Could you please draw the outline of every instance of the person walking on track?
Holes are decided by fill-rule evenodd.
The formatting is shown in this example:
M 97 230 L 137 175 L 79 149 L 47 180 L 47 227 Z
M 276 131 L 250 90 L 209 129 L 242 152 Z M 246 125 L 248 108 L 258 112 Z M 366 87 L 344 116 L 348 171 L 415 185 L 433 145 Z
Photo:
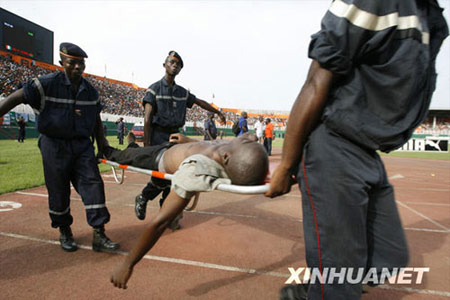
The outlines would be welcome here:
M 175 78 L 179 73 L 184 65 L 182 58 L 176 51 L 170 51 L 163 64 L 165 71 L 165 76 L 160 80 L 150 85 L 143 99 L 144 111 L 144 146 L 150 146 L 159 145 L 168 141 L 171 134 L 179 132 L 185 123 L 187 108 L 192 108 L 194 104 L 206 110 L 217 114 L 223 123 L 225 123 L 225 117 L 222 113 L 207 102 L 198 98 L 183 87 L 175 83 Z M 163 190 L 163 195 L 159 202 L 161 207 L 170 190 L 170 188 L 161 188 L 165 184 L 156 179 L 152 179 L 135 199 L 135 212 L 138 219 L 145 220 L 147 201 L 155 199 Z M 179 228 L 177 218 L 172 225 L 173 228 Z M 158 184 L 162 185 L 159 188 Z
M 42 155 L 45 183 L 48 191 L 49 211 L 52 228 L 59 228 L 61 248 L 66 251 L 75 251 L 78 247 L 75 241 L 70 227 L 73 221 L 70 211 L 70 204 L 71 182 L 75 189 L 81 196 L 85 209 L 88 224 L 93 227 L 93 239 L 92 246 L 94 251 L 112 251 L 119 248 L 119 244 L 111 241 L 105 234 L 104 225 L 110 221 L 110 215 L 105 204 L 104 184 L 99 172 L 95 155 L 93 143 L 90 138 L 94 135 L 100 152 L 106 144 L 100 114 L 102 107 L 99 101 L 97 90 L 82 76 L 85 68 L 85 59 L 87 55 L 78 45 L 63 42 L 60 46 L 60 63 L 65 70 L 30 80 L 0 103 L 0 117 L 20 103 L 29 104 L 37 113 L 37 129 L 40 133 L 38 144 Z

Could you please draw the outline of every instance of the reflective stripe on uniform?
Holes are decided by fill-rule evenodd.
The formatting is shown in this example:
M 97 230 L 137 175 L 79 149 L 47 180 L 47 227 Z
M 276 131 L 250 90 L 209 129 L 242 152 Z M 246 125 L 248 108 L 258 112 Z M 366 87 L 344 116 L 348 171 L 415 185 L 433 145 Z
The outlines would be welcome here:
M 166 99 L 170 100 L 172 99 L 178 101 L 186 101 L 188 97 L 188 96 L 182 98 L 180 97 L 171 96 L 161 95 L 155 95 L 156 99 Z
M 34 78 L 33 80 L 36 86 L 37 87 L 41 97 L 41 101 L 39 110 L 35 110 L 36 113 L 38 114 L 43 111 L 43 110 L 45 106 L 45 94 L 42 86 L 38 78 Z
M 48 97 L 45 97 L 45 101 L 49 101 L 50 102 L 68 104 L 72 104 L 76 103 L 78 105 L 97 105 L 99 102 L 99 100 L 95 101 L 84 101 L 69 99 L 64 99 L 60 98 L 50 97 L 46 96 Z
M 329 10 L 335 16 L 346 19 L 352 24 L 363 29 L 375 31 L 381 31 L 391 27 L 397 27 L 398 30 L 417 29 L 422 35 L 422 44 L 429 44 L 429 33 L 422 31 L 422 27 L 418 16 L 414 15 L 401 17 L 398 16 L 398 12 L 396 12 L 381 16 L 376 15 L 363 10 L 352 4 L 348 4 L 340 0 L 336 0 L 332 4 Z
M 87 210 L 88 209 L 95 209 L 102 208 L 106 207 L 105 204 L 93 204 L 91 205 L 85 205 L 85 209 Z
M 63 215 L 68 213 L 70 209 L 70 207 L 68 207 L 62 212 L 57 212 L 49 209 L 49 213 L 55 215 Z

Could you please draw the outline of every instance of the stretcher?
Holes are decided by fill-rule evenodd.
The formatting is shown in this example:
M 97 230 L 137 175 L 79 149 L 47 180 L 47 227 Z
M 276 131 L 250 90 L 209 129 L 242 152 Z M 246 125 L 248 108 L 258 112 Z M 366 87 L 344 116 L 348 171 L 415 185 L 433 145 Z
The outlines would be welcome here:
M 148 175 L 152 177 L 158 178 L 166 180 L 171 180 L 173 177 L 173 175 L 157 171 L 140 168 L 122 164 L 104 159 L 99 159 L 99 162 L 106 164 L 111 166 L 114 178 L 117 184 L 122 184 L 125 177 L 125 170 L 128 170 Z M 240 194 L 264 194 L 269 188 L 269 184 L 260 185 L 254 186 L 244 186 L 228 184 L 219 184 L 216 189 L 221 191 Z M 196 193 L 192 202 L 192 204 L 184 209 L 189 211 L 195 209 L 199 198 L 199 193 Z M 119 176 L 116 171 L 116 167 L 117 168 L 121 169 L 121 173 Z

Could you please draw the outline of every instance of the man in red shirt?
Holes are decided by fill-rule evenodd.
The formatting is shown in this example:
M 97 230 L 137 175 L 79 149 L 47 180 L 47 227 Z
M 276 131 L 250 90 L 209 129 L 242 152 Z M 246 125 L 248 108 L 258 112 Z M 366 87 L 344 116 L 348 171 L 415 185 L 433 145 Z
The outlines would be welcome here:
M 270 157 L 271 154 L 272 148 L 272 142 L 275 138 L 274 131 L 274 126 L 272 122 L 271 124 L 271 119 L 269 118 L 266 119 L 266 124 L 264 134 L 264 146 L 266 149 L 267 153 Z

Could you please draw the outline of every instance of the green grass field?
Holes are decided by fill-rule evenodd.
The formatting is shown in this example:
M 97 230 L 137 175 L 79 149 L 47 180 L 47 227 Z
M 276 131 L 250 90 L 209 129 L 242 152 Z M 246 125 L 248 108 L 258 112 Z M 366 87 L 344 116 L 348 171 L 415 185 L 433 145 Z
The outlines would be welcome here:
M 37 146 L 37 139 L 26 139 L 24 143 L 19 143 L 14 140 L 0 140 L 0 194 L 11 192 L 42 185 L 44 184 L 43 171 L 40 152 Z M 429 152 L 425 153 L 413 152 L 394 152 L 390 154 L 381 154 L 391 156 L 417 158 L 445 160 L 450 160 L 450 153 L 433 153 Z M 117 138 L 111 135 L 108 139 L 111 146 L 121 149 L 125 149 L 126 145 L 122 145 L 119 147 Z M 282 147 L 283 139 L 276 139 L 273 143 L 273 147 Z M 104 165 L 99 165 L 101 172 L 110 170 L 110 166 Z
M 33 138 L 31 139 L 26 139 L 24 143 L 19 143 L 15 140 L 0 140 L 0 194 L 6 193 L 33 187 L 39 186 L 44 184 L 43 168 L 40 151 L 37 145 L 37 138 Z M 114 136 L 108 138 L 110 145 L 123 150 L 127 145 L 118 145 L 118 139 Z M 106 171 L 111 169 L 111 167 L 103 164 L 99 165 L 101 172 Z

